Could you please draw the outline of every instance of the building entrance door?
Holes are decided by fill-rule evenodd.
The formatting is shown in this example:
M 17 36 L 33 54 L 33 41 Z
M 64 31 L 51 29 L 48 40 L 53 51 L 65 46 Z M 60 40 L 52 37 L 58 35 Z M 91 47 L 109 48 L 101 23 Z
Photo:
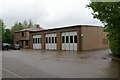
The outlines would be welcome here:
M 33 49 L 41 49 L 41 35 L 33 35 Z
M 61 40 L 62 42 L 61 41 L 62 46 L 62 50 L 77 50 L 77 32 L 75 31 L 71 32 L 62 32 L 61 35 Z
M 46 43 L 45 45 L 46 49 L 52 50 L 56 50 L 57 48 L 57 43 L 56 45 L 57 41 L 56 33 L 50 33 L 45 35 Z

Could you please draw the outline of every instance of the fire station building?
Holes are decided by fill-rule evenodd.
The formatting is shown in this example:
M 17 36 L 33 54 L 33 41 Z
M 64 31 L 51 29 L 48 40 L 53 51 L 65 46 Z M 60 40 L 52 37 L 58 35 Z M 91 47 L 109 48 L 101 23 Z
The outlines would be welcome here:
M 84 50 L 88 50 L 104 48 L 108 48 L 108 46 L 107 33 L 103 31 L 103 27 L 97 26 L 80 25 L 76 25 L 74 26 L 64 27 L 51 29 L 43 30 L 35 32 L 31 32 L 30 35 L 30 48 L 33 49 L 38 49 L 55 50 L 73 50 L 77 51 Z
M 19 36 L 22 36 L 24 30 L 22 31 L 23 30 L 14 33 L 14 43 L 15 43 L 19 42 L 18 43 L 22 40 L 24 44 L 23 46 L 22 44 L 23 48 L 35 49 L 48 50 L 70 50 L 74 51 L 91 50 L 97 49 L 108 48 L 109 46 L 107 36 L 108 33 L 106 32 L 104 32 L 103 27 L 99 26 L 82 25 L 74 25 L 72 26 L 63 27 L 59 28 L 47 29 L 42 29 L 31 31 L 33 30 L 29 31 L 29 30 L 24 32 L 24 33 L 27 32 L 27 33 L 29 36 L 27 39 L 27 42 L 25 39 L 24 41 L 22 37 Z M 23 34 L 25 35 L 27 34 L 25 34 Z

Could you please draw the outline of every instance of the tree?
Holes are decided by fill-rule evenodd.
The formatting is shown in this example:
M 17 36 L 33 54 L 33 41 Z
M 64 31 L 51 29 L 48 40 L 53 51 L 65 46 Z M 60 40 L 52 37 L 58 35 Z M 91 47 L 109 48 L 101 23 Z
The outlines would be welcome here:
M 4 23 L 2 19 L 0 19 L 0 41 L 4 42 L 5 40 L 5 35 L 4 37 L 5 32 L 4 34 L 5 30 L 5 26 Z
M 100 3 L 96 2 L 91 2 L 88 6 L 90 9 L 91 7 L 93 11 L 92 15 L 93 13 L 94 18 L 96 18 L 100 20 L 104 25 L 105 27 L 105 32 L 106 30 L 109 34 L 108 36 L 110 48 L 112 52 L 112 55 L 120 58 L 120 30 L 119 32 L 120 28 L 120 1 L 118 2 L 98 2 Z
M 12 26 L 11 31 L 13 33 L 16 31 L 18 31 L 22 29 L 24 29 L 24 27 L 22 23 L 21 22 L 17 22 L 13 25 L 15 26 Z
M 13 36 L 11 31 L 9 30 L 11 29 L 5 29 L 4 37 L 5 37 L 4 43 L 14 44 L 13 43 Z
M 13 25 L 10 31 L 8 30 L 7 30 L 6 35 L 7 36 L 5 37 L 10 36 L 9 41 L 7 42 L 13 43 L 14 37 L 14 32 L 24 29 L 25 26 L 20 22 L 16 22 L 14 25 L 14 27 Z M 10 34 L 10 32 L 11 32 L 11 33 Z M 8 35 L 9 34 L 11 35 Z

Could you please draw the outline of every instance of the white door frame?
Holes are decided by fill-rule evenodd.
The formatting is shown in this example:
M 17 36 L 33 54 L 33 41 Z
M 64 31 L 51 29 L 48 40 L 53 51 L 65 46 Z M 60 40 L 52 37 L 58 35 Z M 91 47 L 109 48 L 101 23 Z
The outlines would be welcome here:
M 33 49 L 41 49 L 41 43 L 40 42 L 41 35 L 33 35 L 34 43 L 33 43 Z M 38 40 L 39 40 L 39 43 L 38 43 Z M 39 38 L 39 39 L 38 39 Z
M 74 43 L 74 39 L 75 41 L 74 36 L 77 36 L 77 31 L 72 31 L 70 32 L 62 32 L 61 35 L 61 43 L 62 47 L 61 45 L 62 48 L 60 49 L 65 50 L 77 50 L 77 43 Z M 64 35 L 64 41 L 65 43 L 62 43 L 62 38 Z M 68 37 L 68 43 L 66 43 L 66 37 L 67 35 Z M 71 40 L 70 41 L 70 36 L 72 36 L 72 43 L 70 42 Z

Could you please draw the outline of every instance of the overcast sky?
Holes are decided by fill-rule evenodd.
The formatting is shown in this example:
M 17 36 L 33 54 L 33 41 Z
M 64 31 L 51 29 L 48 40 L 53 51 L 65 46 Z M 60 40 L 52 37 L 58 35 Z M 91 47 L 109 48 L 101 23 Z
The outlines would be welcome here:
M 91 13 L 93 11 L 87 8 L 86 9 L 86 5 L 90 3 L 89 2 L 88 0 L 0 0 L 0 18 L 2 18 L 7 26 L 8 27 L 10 28 L 16 21 L 19 21 L 24 22 L 22 21 L 32 19 L 33 23 L 38 23 L 46 28 L 53 28 L 63 26 L 79 24 L 92 25 L 101 25 L 101 23 L 98 19 L 93 19 L 93 17 Z

